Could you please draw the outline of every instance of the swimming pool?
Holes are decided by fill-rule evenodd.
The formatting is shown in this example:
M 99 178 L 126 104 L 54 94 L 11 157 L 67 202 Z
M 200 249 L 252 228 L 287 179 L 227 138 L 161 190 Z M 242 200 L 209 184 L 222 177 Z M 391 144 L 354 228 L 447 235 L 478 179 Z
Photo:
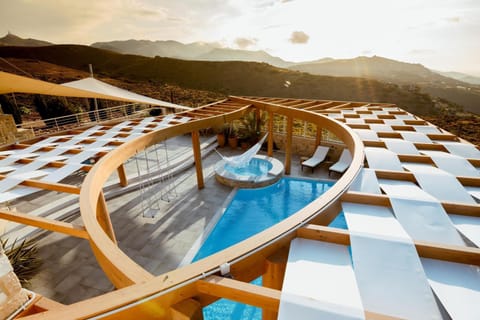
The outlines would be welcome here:
M 225 163 L 225 169 L 228 171 L 238 175 L 255 176 L 262 176 L 267 175 L 269 170 L 271 170 L 273 166 L 268 160 L 257 158 L 252 158 L 247 166 L 241 167 L 235 167 Z
M 267 187 L 256 189 L 239 189 L 222 216 L 195 256 L 193 262 L 201 259 L 226 248 L 264 230 L 288 217 L 324 193 L 332 186 L 334 182 L 318 181 L 284 177 L 276 183 Z M 222 299 L 203 309 L 204 319 L 208 320 L 217 319 L 239 319 L 246 320 L 261 319 L 261 309 L 251 306 L 233 302 L 226 299 Z M 251 283 L 261 285 L 261 279 L 259 278 Z
M 263 155 L 257 155 L 252 158 L 247 166 L 241 167 L 235 167 L 226 163 L 224 159 L 220 161 L 215 165 L 215 177 L 217 181 L 230 187 L 247 188 L 259 188 L 271 185 L 279 181 L 283 174 L 284 168 L 283 164 L 277 159 Z

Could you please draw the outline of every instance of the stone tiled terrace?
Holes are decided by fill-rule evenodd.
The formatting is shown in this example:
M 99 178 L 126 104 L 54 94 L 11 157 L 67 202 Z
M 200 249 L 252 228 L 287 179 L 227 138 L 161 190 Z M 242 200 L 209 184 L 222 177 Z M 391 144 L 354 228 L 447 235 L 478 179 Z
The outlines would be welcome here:
M 107 201 L 109 210 L 119 247 L 136 262 L 154 275 L 158 275 L 177 268 L 213 217 L 226 203 L 227 198 L 234 190 L 220 184 L 215 180 L 213 170 L 215 164 L 220 158 L 215 152 L 211 152 L 202 160 L 205 183 L 205 189 L 197 190 L 195 171 L 192 167 L 174 177 L 176 195 L 170 194 L 171 201 L 157 201 L 160 209 L 154 218 L 142 217 L 147 201 L 142 202 L 142 191 L 138 189 Z M 64 304 L 69 304 L 113 290 L 114 288 L 98 265 L 87 241 L 54 233 L 50 233 L 39 241 L 40 255 L 44 262 L 39 274 L 32 279 L 30 288 L 36 292 Z M 328 179 L 328 164 L 323 164 L 312 173 L 309 169 L 300 170 L 300 156 L 293 156 L 291 176 L 320 179 Z M 169 155 L 171 163 L 183 152 L 190 152 L 190 137 L 177 137 L 168 144 Z M 55 196 L 47 192 L 41 197 L 32 197 L 27 201 L 19 203 L 19 207 L 31 207 L 48 204 L 49 198 Z M 128 175 L 135 176 L 136 172 L 135 160 L 130 160 L 126 166 Z M 241 150 L 233 151 L 226 147 L 218 150 L 225 155 L 239 154 Z M 273 156 L 283 162 L 285 154 L 276 152 Z M 154 197 L 159 200 L 161 191 L 157 191 Z M 72 221 L 81 224 L 81 220 L 78 216 Z M 165 183 L 159 183 L 155 188 L 161 189 Z M 115 175 L 112 180 L 117 179 Z

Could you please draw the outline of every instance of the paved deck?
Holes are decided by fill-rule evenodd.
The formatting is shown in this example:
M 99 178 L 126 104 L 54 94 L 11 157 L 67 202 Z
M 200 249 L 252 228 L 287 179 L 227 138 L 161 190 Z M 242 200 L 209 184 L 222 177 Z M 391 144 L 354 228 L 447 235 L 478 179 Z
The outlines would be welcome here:
M 193 167 L 174 178 L 176 195 L 170 194 L 171 201 L 158 201 L 158 214 L 153 218 L 142 217 L 146 207 L 146 201 L 142 202 L 141 190 L 137 190 L 108 201 L 107 202 L 119 247 L 135 261 L 155 276 L 177 268 L 189 250 L 217 211 L 222 205 L 233 190 L 216 182 L 213 173 L 213 167 L 220 157 L 213 151 L 203 161 L 205 188 L 197 191 L 195 171 Z M 105 293 L 115 289 L 98 265 L 87 241 L 55 233 L 51 233 L 40 240 L 40 255 L 44 262 L 40 272 L 31 281 L 30 289 L 52 299 L 65 304 L 69 304 Z M 322 179 L 328 178 L 327 167 L 323 165 L 316 169 L 314 173 L 307 169 L 301 172 L 299 158 L 294 156 L 292 160 L 291 176 L 298 176 Z M 189 137 L 184 137 L 173 144 L 169 144 L 169 153 L 174 157 L 175 146 L 189 147 Z M 48 196 L 43 194 L 42 199 L 29 199 L 23 206 L 31 206 L 38 202 L 46 203 Z M 131 160 L 127 166 L 127 173 L 132 175 L 137 168 Z M 233 152 L 227 148 L 219 150 L 226 155 L 242 152 L 240 150 Z M 283 161 L 284 153 L 275 153 L 275 157 Z M 81 224 L 81 219 L 77 217 L 74 221 Z M 163 185 L 158 183 L 159 188 Z

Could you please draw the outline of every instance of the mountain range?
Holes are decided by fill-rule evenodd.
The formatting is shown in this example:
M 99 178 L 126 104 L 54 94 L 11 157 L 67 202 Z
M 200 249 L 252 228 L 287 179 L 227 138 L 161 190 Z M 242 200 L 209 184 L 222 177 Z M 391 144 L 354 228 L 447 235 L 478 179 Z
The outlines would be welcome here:
M 9 32 L 8 31 L 7 35 L 2 38 L 0 38 L 0 46 L 21 46 L 32 47 L 45 46 L 52 45 L 52 43 L 45 41 L 33 39 L 25 39 L 17 36 Z
M 350 77 L 371 79 L 403 86 L 409 90 L 419 90 L 441 99 L 445 99 L 463 107 L 466 110 L 480 114 L 480 84 L 480 79 L 472 76 L 459 73 L 444 73 L 431 70 L 420 64 L 406 63 L 377 56 L 369 57 L 362 56 L 351 59 L 340 59 L 326 58 L 298 63 L 293 63 L 271 55 L 264 51 L 239 50 L 219 47 L 219 44 L 197 42 L 186 44 L 174 41 L 126 40 L 126 41 L 95 42 L 90 47 L 121 53 L 156 58 L 164 57 L 184 60 L 201 61 L 249 61 L 265 63 L 277 67 L 294 71 L 305 72 L 315 75 L 338 77 Z M 10 33 L 0 40 L 0 46 L 44 46 L 53 44 L 44 41 L 20 38 Z
M 257 51 L 241 50 L 221 47 L 217 44 L 213 43 L 196 42 L 188 44 L 184 44 L 173 40 L 163 41 L 135 40 L 128 40 L 124 41 L 98 42 L 91 44 L 92 47 L 104 49 L 126 54 L 135 54 L 150 57 L 159 56 L 187 60 L 214 61 L 240 61 L 263 62 L 279 67 L 288 67 L 294 63 L 288 62 L 278 57 L 274 57 L 264 51 Z

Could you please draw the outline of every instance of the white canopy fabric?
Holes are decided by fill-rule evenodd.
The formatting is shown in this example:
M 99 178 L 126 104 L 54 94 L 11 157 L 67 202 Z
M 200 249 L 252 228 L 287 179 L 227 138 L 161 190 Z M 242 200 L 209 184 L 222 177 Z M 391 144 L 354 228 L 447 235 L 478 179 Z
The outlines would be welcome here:
M 93 92 L 105 95 L 117 97 L 127 101 L 137 102 L 142 103 L 166 107 L 184 109 L 191 109 L 191 108 L 155 99 L 151 98 L 141 95 L 119 88 L 96 79 L 91 77 L 83 79 L 62 84 L 62 86 Z
M 25 93 L 71 97 L 94 98 L 141 103 L 159 106 L 183 109 L 187 110 L 191 108 L 174 104 L 140 95 L 109 85 L 93 78 L 89 78 L 60 85 L 0 71 L 0 94 L 13 93 Z

